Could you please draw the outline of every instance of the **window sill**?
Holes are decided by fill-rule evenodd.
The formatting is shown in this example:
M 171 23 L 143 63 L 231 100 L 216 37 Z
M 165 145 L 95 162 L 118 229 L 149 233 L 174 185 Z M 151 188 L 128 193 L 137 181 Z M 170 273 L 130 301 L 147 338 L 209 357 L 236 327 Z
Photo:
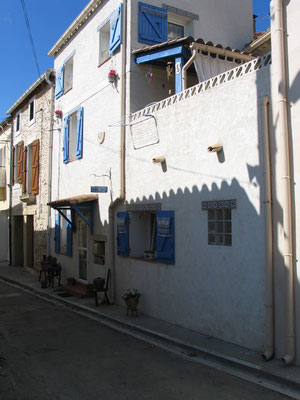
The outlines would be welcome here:
M 144 262 L 157 264 L 157 259 L 147 259 L 143 257 L 130 257 L 131 259 L 139 261 L 144 261 Z
M 105 63 L 111 59 L 111 56 L 109 56 L 109 57 L 99 63 L 98 64 L 98 68 L 105 64 Z
M 31 205 L 36 203 L 36 195 L 34 194 L 24 194 L 20 196 L 20 200 L 28 205 Z
M 65 95 L 71 91 L 73 87 L 71 87 L 67 89 L 64 89 L 63 95 Z

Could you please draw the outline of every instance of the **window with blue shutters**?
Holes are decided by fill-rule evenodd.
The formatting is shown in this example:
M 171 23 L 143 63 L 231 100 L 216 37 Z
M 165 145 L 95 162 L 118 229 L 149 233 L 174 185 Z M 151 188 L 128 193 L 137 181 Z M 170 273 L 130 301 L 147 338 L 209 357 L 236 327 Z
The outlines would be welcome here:
M 64 62 L 64 64 L 56 70 L 55 89 L 55 98 L 57 99 L 61 96 L 69 91 L 73 86 L 73 57 L 75 52 L 73 52 Z
M 63 161 L 65 164 L 71 161 L 74 161 L 83 157 L 83 132 L 84 128 L 83 126 L 84 110 L 82 106 L 79 109 L 67 116 L 64 120 L 64 133 L 63 156 Z
M 117 215 L 117 253 L 119 256 L 128 257 L 129 255 L 129 213 L 127 212 L 118 212 Z
M 163 263 L 168 264 L 175 264 L 175 234 L 174 211 L 158 211 L 132 211 L 130 214 L 130 256 L 134 258 L 143 259 L 146 261 Z M 144 208 L 148 208 L 146 204 Z
M 162 42 L 167 41 L 168 32 L 167 21 L 167 10 L 162 8 L 156 7 L 145 3 L 139 2 L 138 5 L 138 40 L 140 43 L 144 43 L 152 45 L 158 43 Z
M 76 158 L 78 159 L 82 158 L 83 140 L 83 107 L 81 107 L 77 112 L 77 131 L 76 150 Z
M 65 119 L 64 117 L 64 136 L 63 155 L 63 161 L 64 163 L 68 163 L 69 159 L 69 134 L 70 118 L 68 115 Z
M 55 96 L 57 100 L 63 93 L 64 87 L 64 66 L 62 66 L 56 70 L 55 90 Z
M 161 263 L 170 264 L 175 264 L 175 240 L 174 217 L 174 211 L 157 211 L 156 218 L 156 235 L 157 257 L 157 261 Z
M 110 55 L 116 50 L 117 50 L 120 45 L 122 41 L 122 4 L 119 5 L 119 6 L 113 14 L 110 19 L 110 30 L 109 51 L 109 55 Z

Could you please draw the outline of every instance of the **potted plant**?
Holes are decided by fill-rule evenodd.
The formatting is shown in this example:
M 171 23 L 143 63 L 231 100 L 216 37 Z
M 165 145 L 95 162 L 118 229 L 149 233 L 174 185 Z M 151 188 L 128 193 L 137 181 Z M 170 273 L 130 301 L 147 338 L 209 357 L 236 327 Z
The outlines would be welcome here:
M 141 297 L 141 293 L 136 289 L 132 288 L 131 289 L 127 289 L 126 291 L 121 297 L 125 302 L 127 306 L 127 316 L 128 314 L 128 310 L 134 311 L 137 312 L 137 306 L 139 302 L 139 298 Z

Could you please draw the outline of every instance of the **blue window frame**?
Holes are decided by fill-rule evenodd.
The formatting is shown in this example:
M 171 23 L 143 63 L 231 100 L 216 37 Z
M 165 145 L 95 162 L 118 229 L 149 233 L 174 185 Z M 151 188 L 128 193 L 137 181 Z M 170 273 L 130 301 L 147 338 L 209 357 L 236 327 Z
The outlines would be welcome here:
M 84 111 L 83 107 L 81 107 L 75 111 L 71 113 L 66 117 L 64 119 L 64 132 L 63 155 L 63 161 L 66 165 L 69 161 L 73 161 L 77 159 L 81 159 L 83 155 L 83 117 Z

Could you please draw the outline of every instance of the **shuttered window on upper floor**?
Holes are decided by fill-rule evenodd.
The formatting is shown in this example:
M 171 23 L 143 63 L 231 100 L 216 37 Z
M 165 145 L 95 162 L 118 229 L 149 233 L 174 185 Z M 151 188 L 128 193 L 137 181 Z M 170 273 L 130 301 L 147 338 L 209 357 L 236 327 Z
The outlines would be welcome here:
M 75 161 L 77 159 L 81 159 L 83 155 L 83 107 L 80 107 L 78 110 L 72 113 L 65 118 L 64 119 L 64 134 L 63 157 L 63 161 L 65 164 L 71 161 Z
M 145 3 L 139 2 L 138 5 L 138 41 L 141 43 L 145 43 L 151 45 L 162 42 L 167 41 L 168 35 L 168 28 L 167 23 L 168 13 L 166 9 L 153 6 Z
M 120 4 L 114 12 L 106 19 L 102 22 L 98 28 L 99 36 L 99 57 L 98 64 L 99 66 L 105 62 L 116 50 L 118 50 L 122 42 L 122 4 Z
M 55 95 L 56 99 L 57 99 L 67 92 L 73 88 L 73 73 L 74 61 L 74 57 L 75 56 L 71 55 L 66 60 L 63 65 L 58 68 L 57 68 L 56 72 L 55 89 Z
M 25 147 L 23 141 L 19 142 L 15 147 L 14 162 L 15 163 L 14 167 L 15 169 L 14 174 L 17 182 L 22 184 L 22 193 L 25 194 L 38 194 L 39 192 L 39 145 L 40 147 L 39 138 L 30 144 Z

